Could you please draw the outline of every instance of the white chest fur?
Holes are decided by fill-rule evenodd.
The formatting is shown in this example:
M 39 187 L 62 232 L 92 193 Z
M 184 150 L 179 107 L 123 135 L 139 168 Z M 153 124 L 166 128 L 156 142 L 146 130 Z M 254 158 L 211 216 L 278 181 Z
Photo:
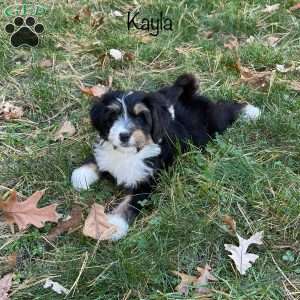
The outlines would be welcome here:
M 136 187 L 138 183 L 142 182 L 144 180 L 148 177 L 153 175 L 153 169 L 145 164 L 144 159 L 157 156 L 160 154 L 161 150 L 159 145 L 155 144 L 146 145 L 143 149 L 138 152 L 135 151 L 135 149 L 128 149 L 128 151 L 122 151 L 114 149 L 110 143 L 104 141 L 100 141 L 100 142 L 94 145 L 94 154 L 98 167 L 100 171 L 106 171 L 110 173 L 117 181 L 117 185 L 124 185 L 125 187 L 132 188 Z

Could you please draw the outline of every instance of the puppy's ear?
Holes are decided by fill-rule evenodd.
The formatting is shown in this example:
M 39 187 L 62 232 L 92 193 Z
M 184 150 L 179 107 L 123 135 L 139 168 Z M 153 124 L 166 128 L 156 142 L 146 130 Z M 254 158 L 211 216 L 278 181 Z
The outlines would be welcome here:
M 179 76 L 175 82 L 174 85 L 174 87 L 178 87 L 182 88 L 183 91 L 181 97 L 184 99 L 188 99 L 192 97 L 197 91 L 199 87 L 199 85 L 198 81 L 194 75 L 192 74 L 184 74 L 180 76 Z
M 162 139 L 165 134 L 168 127 L 168 123 L 170 122 L 170 114 L 168 110 L 168 107 L 167 102 L 164 96 L 160 93 L 156 92 L 157 93 L 150 93 L 143 99 L 143 103 L 147 106 L 151 113 L 152 120 L 152 124 L 151 135 L 154 142 L 157 143 Z

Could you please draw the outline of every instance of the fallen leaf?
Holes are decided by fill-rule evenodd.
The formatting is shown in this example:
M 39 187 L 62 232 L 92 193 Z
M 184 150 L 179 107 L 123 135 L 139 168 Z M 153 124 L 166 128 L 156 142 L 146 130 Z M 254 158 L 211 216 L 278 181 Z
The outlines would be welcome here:
M 53 60 L 49 59 L 44 59 L 46 60 L 42 60 L 39 65 L 41 68 L 48 68 L 53 66 Z
M 206 287 L 209 281 L 217 281 L 217 278 L 216 278 L 210 273 L 212 269 L 211 268 L 207 263 L 206 266 L 204 268 L 198 267 L 197 270 L 200 274 L 200 275 L 195 283 L 196 289 L 196 293 L 201 294 L 206 294 L 210 293 L 210 289 Z
M 251 263 L 254 263 L 259 256 L 255 254 L 250 253 L 246 253 L 248 248 L 251 244 L 256 244 L 260 245 L 262 244 L 263 232 L 258 232 L 250 237 L 249 239 L 245 239 L 240 236 L 237 234 L 238 239 L 239 241 L 239 245 L 238 247 L 234 245 L 230 244 L 225 244 L 225 250 L 226 250 L 232 253 L 228 256 L 235 262 L 236 267 L 240 274 L 244 275 L 246 272 L 252 265 Z
M 292 80 L 294 81 L 289 81 L 289 87 L 293 90 L 299 92 L 300 92 L 300 82 L 298 81 Z
M 4 102 L 0 103 L 0 120 L 3 119 L 3 120 L 20 119 L 23 115 L 24 113 L 22 107 L 19 107 L 14 105 L 9 102 Z
M 122 17 L 123 15 L 120 11 L 116 10 L 114 11 L 110 14 L 114 17 Z
M 300 3 L 296 3 L 296 4 L 289 8 L 289 11 L 294 11 L 300 9 Z
M 237 69 L 240 73 L 241 79 L 242 82 L 246 83 L 255 88 L 263 88 L 268 87 L 271 79 L 272 73 L 271 71 L 265 71 L 259 72 L 250 69 L 241 65 L 240 60 L 238 60 L 236 64 Z
M 195 276 L 191 276 L 181 272 L 173 271 L 173 275 L 174 274 L 181 278 L 181 281 L 179 285 L 175 287 L 175 291 L 176 290 L 182 295 L 187 296 L 192 285 L 194 285 L 197 281 L 197 277 Z
M 0 276 L 1 276 L 9 272 L 11 272 L 16 268 L 17 256 L 16 254 L 13 254 L 8 256 L 2 257 L 0 257 Z
M 149 44 L 148 43 L 152 42 L 153 38 L 148 34 L 137 34 L 135 35 L 138 40 L 139 41 L 145 44 Z
M 110 87 L 108 86 L 109 87 L 99 84 L 98 85 L 91 87 L 81 87 L 80 90 L 85 94 L 91 96 L 101 97 L 103 95 L 108 92 Z
M 234 234 L 236 233 L 236 222 L 231 216 L 227 215 L 226 214 L 223 218 L 223 222 L 228 226 L 230 231 Z
M 58 294 L 66 294 L 66 296 L 69 292 L 70 291 L 57 282 L 53 281 L 52 280 L 48 278 L 43 286 L 43 288 L 50 288 L 55 292 Z
M 0 300 L 8 300 L 10 299 L 8 293 L 11 288 L 13 275 L 14 274 L 10 273 L 6 275 L 1 279 L 0 280 Z
M 214 33 L 214 31 L 202 31 L 202 36 L 203 36 L 208 39 L 212 38 L 212 37 Z
M 57 226 L 52 229 L 45 238 L 49 241 L 53 241 L 60 235 L 66 232 L 68 232 L 74 229 L 81 224 L 82 214 L 82 210 L 80 206 L 74 206 L 71 211 L 70 214 L 70 218 L 66 220 L 62 220 L 58 222 Z
M 93 204 L 84 225 L 83 232 L 84 235 L 92 238 L 98 240 L 106 240 L 111 239 L 112 234 L 116 231 L 116 229 L 115 225 L 109 224 L 106 214 L 104 212 L 104 207 L 96 203 L 94 204 Z
M 97 13 L 92 14 L 90 21 L 90 26 L 96 29 L 100 27 L 100 26 L 104 24 L 105 17 L 104 16 L 101 12 L 97 12 Z
M 25 230 L 29 225 L 33 225 L 38 228 L 42 228 L 47 221 L 52 222 L 58 222 L 59 216 L 56 211 L 56 204 L 52 204 L 42 208 L 37 208 L 36 206 L 39 201 L 44 194 L 44 191 L 38 191 L 36 192 L 24 201 L 18 201 L 16 191 L 13 191 L 10 195 L 8 199 L 0 202 L 0 209 L 2 209 L 7 223 L 10 224 L 17 223 L 19 230 Z
M 185 46 L 175 48 L 175 49 L 179 54 L 183 54 L 187 55 L 187 54 L 195 52 L 199 50 L 199 48 L 193 47 L 189 45 Z
M 130 52 L 126 52 L 124 55 L 124 59 L 128 61 L 130 61 L 134 60 L 135 56 L 134 54 Z
M 234 50 L 238 49 L 239 45 L 238 39 L 237 38 L 233 36 L 232 38 L 227 41 L 227 43 L 224 43 L 224 48 L 232 50 Z
M 266 41 L 268 46 L 273 47 L 275 47 L 280 39 L 279 37 L 273 36 L 269 36 Z
M 116 60 L 121 60 L 123 57 L 123 55 L 121 51 L 117 49 L 110 49 L 109 53 L 111 57 L 115 59 Z
M 74 16 L 73 20 L 77 22 L 79 22 L 85 17 L 90 17 L 91 15 L 91 11 L 89 7 L 84 7 L 81 9 L 80 10 L 76 16 Z
M 278 10 L 280 7 L 280 3 L 276 3 L 278 4 L 270 5 L 266 5 L 266 6 L 261 12 L 267 13 L 271 13 Z
M 64 122 L 56 132 L 54 135 L 54 140 L 56 141 L 58 140 L 63 141 L 66 137 L 70 137 L 74 135 L 76 132 L 76 130 L 72 123 L 69 121 L 64 121 Z
M 296 67 L 295 64 L 293 64 L 289 66 L 277 64 L 276 66 L 276 70 L 281 73 L 286 73 L 291 72 L 298 69 Z

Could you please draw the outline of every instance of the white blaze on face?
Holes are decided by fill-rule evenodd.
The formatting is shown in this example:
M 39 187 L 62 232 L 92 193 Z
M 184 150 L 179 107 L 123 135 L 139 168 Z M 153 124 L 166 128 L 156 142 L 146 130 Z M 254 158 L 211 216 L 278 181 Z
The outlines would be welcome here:
M 115 121 L 109 132 L 108 139 L 113 145 L 118 147 L 121 146 L 120 135 L 122 133 L 129 133 L 129 131 L 130 123 L 128 119 L 127 120 L 122 116 Z

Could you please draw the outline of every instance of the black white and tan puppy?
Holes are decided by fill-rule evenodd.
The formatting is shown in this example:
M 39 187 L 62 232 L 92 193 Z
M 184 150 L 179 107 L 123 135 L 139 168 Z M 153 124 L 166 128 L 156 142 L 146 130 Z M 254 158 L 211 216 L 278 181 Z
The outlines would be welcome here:
M 98 133 L 98 140 L 94 145 L 93 159 L 88 160 L 80 167 L 74 170 L 72 176 L 73 187 L 77 190 L 83 190 L 87 189 L 100 178 L 102 174 L 108 173 L 115 180 L 116 184 L 123 187 L 127 194 L 119 205 L 108 216 L 110 223 L 116 225 L 118 229 L 111 239 L 117 240 L 125 236 L 128 230 L 128 224 L 132 223 L 142 207 L 141 202 L 148 197 L 154 187 L 154 180 L 161 169 L 166 168 L 173 162 L 179 144 L 182 152 L 188 150 L 188 142 L 202 148 L 218 133 L 222 133 L 240 116 L 249 120 L 254 120 L 260 116 L 260 110 L 251 104 L 225 101 L 212 102 L 207 98 L 197 93 L 198 83 L 194 76 L 190 74 L 186 74 L 179 77 L 173 85 L 165 87 L 155 92 L 149 93 L 138 91 L 127 92 L 119 91 L 110 91 L 100 98 L 96 98 L 90 113 L 91 123 Z

